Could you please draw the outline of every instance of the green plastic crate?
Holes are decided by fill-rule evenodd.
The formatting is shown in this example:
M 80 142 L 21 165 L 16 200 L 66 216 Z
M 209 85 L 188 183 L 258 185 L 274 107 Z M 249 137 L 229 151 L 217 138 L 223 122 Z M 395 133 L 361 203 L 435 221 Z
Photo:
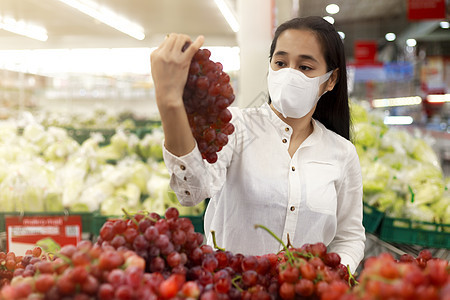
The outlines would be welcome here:
M 378 232 L 384 216 L 384 213 L 380 211 L 374 207 L 369 205 L 365 203 L 363 203 L 363 224 L 365 228 L 366 232 L 373 233 Z
M 5 232 L 6 228 L 5 223 L 5 216 L 24 216 L 28 217 L 33 216 L 66 216 L 64 215 L 71 216 L 80 216 L 82 224 L 82 232 L 91 233 L 92 228 L 92 224 L 93 214 L 88 212 L 70 212 L 66 213 L 62 212 L 23 212 L 25 213 L 17 212 L 0 212 L 0 232 Z
M 383 241 L 405 244 L 418 245 L 433 248 L 441 248 L 450 249 L 450 224 L 439 224 L 426 222 L 414 221 L 407 219 L 392 218 L 385 216 L 382 222 L 380 233 L 380 237 Z

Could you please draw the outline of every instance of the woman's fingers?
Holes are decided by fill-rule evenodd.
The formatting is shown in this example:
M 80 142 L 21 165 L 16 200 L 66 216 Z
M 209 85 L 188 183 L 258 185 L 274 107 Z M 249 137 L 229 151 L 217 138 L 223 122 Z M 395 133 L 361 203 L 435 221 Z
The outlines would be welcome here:
M 204 43 L 204 36 L 200 35 L 201 36 L 198 36 L 194 42 L 190 44 L 188 48 L 185 51 L 186 54 L 191 60 L 194 55 Z
M 170 52 L 168 51 L 173 51 L 174 47 L 175 46 L 178 35 L 174 33 L 172 33 L 168 35 L 165 40 L 164 39 L 165 44 L 163 48 L 164 50 Z
M 181 54 L 183 48 L 186 43 L 191 43 L 191 40 L 189 36 L 187 35 L 182 34 L 178 35 L 173 48 L 172 47 L 172 52 L 173 50 L 175 54 Z

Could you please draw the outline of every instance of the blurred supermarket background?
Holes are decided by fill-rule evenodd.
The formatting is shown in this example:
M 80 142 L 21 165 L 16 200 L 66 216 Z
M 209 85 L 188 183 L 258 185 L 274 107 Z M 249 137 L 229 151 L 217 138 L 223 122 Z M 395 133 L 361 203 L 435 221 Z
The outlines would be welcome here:
M 168 189 L 168 179 L 161 157 L 160 143 L 162 139 L 150 70 L 150 54 L 170 32 L 186 33 L 194 39 L 197 35 L 205 35 L 205 47 L 212 51 L 211 59 L 222 63 L 231 80 L 236 96 L 235 106 L 246 107 L 259 105 L 267 100 L 266 76 L 269 48 L 275 27 L 292 17 L 315 15 L 321 16 L 334 25 L 341 35 L 347 55 L 350 95 L 354 120 L 354 140 L 360 155 L 365 184 L 365 203 L 376 210 L 365 214 L 368 231 L 380 235 L 382 215 L 427 223 L 407 224 L 406 241 L 384 236 L 384 241 L 431 247 L 449 250 L 450 197 L 448 190 L 450 171 L 450 6 L 447 0 L 128 0 L 0 0 L 0 212 L 29 213 L 78 211 L 106 216 L 120 214 L 120 203 L 127 203 L 132 211 L 143 208 L 163 212 L 168 205 L 176 205 L 176 198 Z M 437 238 L 430 242 L 415 238 L 413 228 L 423 229 L 427 238 Z M 204 210 L 202 206 L 182 213 L 201 217 Z M 86 230 L 95 235 L 98 231 L 93 219 Z M 5 224 L 0 221 L 0 233 Z M 394 232 L 390 226 L 385 232 Z

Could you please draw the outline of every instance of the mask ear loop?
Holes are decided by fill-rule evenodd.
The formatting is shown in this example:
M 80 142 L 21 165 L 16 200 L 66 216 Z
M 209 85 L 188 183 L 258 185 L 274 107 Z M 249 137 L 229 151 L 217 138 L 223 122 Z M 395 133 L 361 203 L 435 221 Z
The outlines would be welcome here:
M 332 70 L 323 75 L 319 77 L 319 85 L 320 85 L 327 81 L 331 76 L 334 71 L 335 70 Z
M 328 80 L 331 76 L 334 71 L 335 70 L 332 70 L 330 71 L 325 74 L 321 76 L 320 75 L 319 82 L 319 86 Z M 326 92 L 327 94 L 328 90 L 326 90 L 320 95 L 319 100 Z

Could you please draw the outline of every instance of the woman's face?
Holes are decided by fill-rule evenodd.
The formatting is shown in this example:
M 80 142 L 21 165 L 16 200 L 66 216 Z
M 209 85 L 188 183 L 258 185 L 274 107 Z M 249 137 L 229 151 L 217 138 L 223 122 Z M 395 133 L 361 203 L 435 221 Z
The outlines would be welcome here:
M 276 71 L 282 68 L 289 67 L 300 71 L 309 77 L 316 77 L 325 74 L 327 70 L 327 68 L 321 45 L 313 32 L 308 30 L 287 29 L 279 35 L 274 53 L 272 57 L 271 64 L 272 69 Z
M 274 71 L 284 68 L 292 68 L 300 71 L 310 78 L 324 75 L 327 71 L 327 67 L 322 48 L 316 36 L 312 31 L 308 30 L 289 29 L 284 31 L 279 35 L 273 55 L 270 63 L 271 67 Z M 323 84 L 320 89 L 321 91 L 330 90 L 334 87 L 336 76 L 335 72 L 333 72 L 331 79 Z

